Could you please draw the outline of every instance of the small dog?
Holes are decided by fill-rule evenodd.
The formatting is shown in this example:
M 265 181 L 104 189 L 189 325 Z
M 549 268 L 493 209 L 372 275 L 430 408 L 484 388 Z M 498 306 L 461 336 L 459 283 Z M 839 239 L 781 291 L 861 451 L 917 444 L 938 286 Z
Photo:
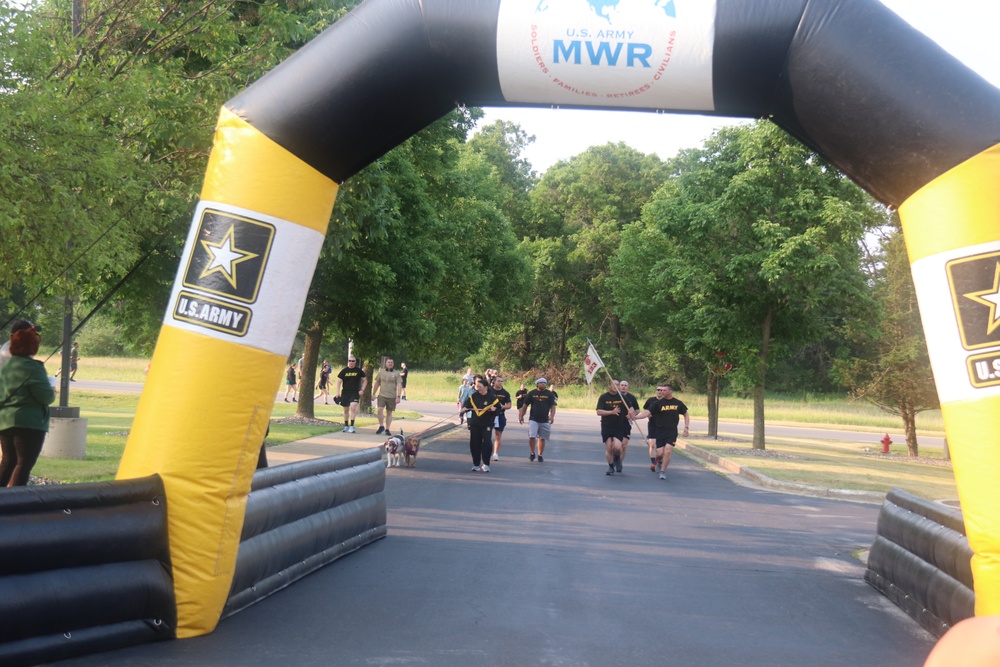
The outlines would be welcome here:
M 386 467 L 400 467 L 403 457 L 403 452 L 405 445 L 405 440 L 402 435 L 395 435 L 388 438 L 384 444 L 384 448 L 387 458 L 386 463 Z
M 413 436 L 405 438 L 404 453 L 405 467 L 414 468 L 419 451 L 421 440 L 419 437 Z
M 400 467 L 401 463 L 406 467 L 414 468 L 421 441 L 417 436 L 404 437 L 402 432 L 398 435 L 391 436 L 384 442 L 384 448 L 387 456 L 386 463 L 386 467 Z

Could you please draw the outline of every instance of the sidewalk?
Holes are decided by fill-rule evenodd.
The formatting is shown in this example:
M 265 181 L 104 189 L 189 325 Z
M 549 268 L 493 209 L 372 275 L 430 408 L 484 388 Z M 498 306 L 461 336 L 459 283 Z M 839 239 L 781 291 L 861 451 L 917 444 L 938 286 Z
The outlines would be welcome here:
M 341 429 L 325 434 L 266 448 L 268 464 L 274 466 L 381 446 L 389 436 L 385 434 L 376 434 L 378 424 L 358 428 L 355 433 L 344 433 Z M 457 422 L 442 422 L 438 417 L 424 416 L 418 419 L 409 419 L 394 421 L 392 429 L 394 435 L 402 428 L 406 436 L 422 432 L 422 440 L 425 444 L 440 435 L 457 427 Z

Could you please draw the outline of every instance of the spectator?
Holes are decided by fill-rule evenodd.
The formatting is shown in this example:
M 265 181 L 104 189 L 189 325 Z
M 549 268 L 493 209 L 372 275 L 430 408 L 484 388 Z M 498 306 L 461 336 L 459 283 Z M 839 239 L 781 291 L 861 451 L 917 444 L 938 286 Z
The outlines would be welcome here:
M 463 408 L 463 406 L 467 398 L 471 395 L 473 388 L 464 376 L 458 390 L 458 401 L 457 399 L 460 419 L 460 424 L 465 424 L 466 412 Z
M 375 434 L 390 433 L 392 414 L 401 400 L 402 390 L 401 380 L 398 371 L 394 369 L 394 362 L 393 358 L 386 358 L 384 367 L 376 374 L 373 386 L 373 397 L 377 395 L 377 416 L 379 423 L 379 427 Z
M 27 486 L 31 471 L 41 451 L 49 426 L 49 406 L 55 399 L 55 391 L 42 362 L 31 358 L 37 353 L 40 343 L 40 334 L 33 328 L 19 330 L 12 334 L 9 349 L 12 357 L 0 370 L 0 447 L 2 454 L 0 461 L 0 487 Z

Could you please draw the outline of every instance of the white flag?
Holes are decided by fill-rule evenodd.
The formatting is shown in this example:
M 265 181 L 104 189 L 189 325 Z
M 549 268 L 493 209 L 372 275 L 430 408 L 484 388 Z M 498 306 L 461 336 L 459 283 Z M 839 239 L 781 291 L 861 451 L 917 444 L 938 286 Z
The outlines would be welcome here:
M 592 383 L 593 377 L 598 369 L 604 367 L 604 365 L 600 357 L 591 343 L 590 343 L 584 359 L 584 369 L 586 378 L 588 385 Z

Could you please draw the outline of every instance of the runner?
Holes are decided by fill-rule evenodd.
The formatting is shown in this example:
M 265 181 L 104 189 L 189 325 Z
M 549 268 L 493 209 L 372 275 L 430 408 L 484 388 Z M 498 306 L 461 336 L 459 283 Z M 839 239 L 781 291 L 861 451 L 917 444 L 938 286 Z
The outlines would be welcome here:
M 637 398 L 629 392 L 629 384 L 627 380 L 621 380 L 619 384 L 619 388 L 630 414 L 634 414 L 639 411 L 639 407 Z M 626 417 L 624 436 L 622 443 L 621 461 L 623 464 L 626 457 L 632 426 L 632 419 Z
M 677 429 L 680 417 L 684 416 L 685 425 L 683 435 L 688 437 L 690 420 L 687 406 L 673 395 L 671 384 L 657 385 L 656 396 L 647 400 L 642 411 L 633 418 L 637 420 L 650 417 L 649 437 L 651 450 L 655 446 L 655 457 L 651 458 L 651 469 L 657 472 L 657 461 L 659 461 L 659 479 L 666 480 L 665 473 L 670 461 L 672 450 L 676 443 L 678 435 Z
M 609 467 L 605 474 L 612 477 L 616 472 L 622 472 L 622 445 L 628 414 L 628 409 L 621 395 L 618 381 L 611 380 L 608 387 L 609 391 L 600 396 L 597 403 L 596 414 L 601 417 L 601 436 L 605 446 L 606 460 Z
M 462 406 L 463 412 L 467 412 L 470 434 L 470 451 L 473 461 L 472 471 L 491 472 L 488 464 L 493 447 L 491 434 L 495 416 L 499 408 L 499 400 L 489 388 L 485 377 L 481 375 L 474 375 L 474 391 L 466 399 Z
M 495 462 L 499 461 L 499 450 L 501 445 L 502 435 L 506 425 L 506 421 L 505 410 L 512 408 L 512 399 L 508 391 L 503 388 L 502 383 L 502 378 L 498 375 L 492 380 L 492 391 L 499 401 L 499 409 L 495 417 L 493 433 L 494 442 L 493 447 L 492 461 Z
M 529 461 L 535 461 L 537 440 L 538 463 L 544 462 L 543 454 L 546 440 L 551 438 L 551 428 L 556 411 L 556 401 L 552 393 L 545 388 L 547 383 L 546 377 L 536 379 L 536 389 L 530 391 L 525 395 L 519 413 L 519 423 L 523 423 L 525 414 L 530 408 L 529 419 Z
M 335 402 L 339 402 L 343 406 L 344 412 L 344 433 L 355 433 L 355 422 L 360 396 L 364 391 L 367 385 L 367 379 L 364 370 L 359 367 L 356 358 L 352 355 L 347 359 L 348 366 L 339 372 L 335 394 Z

